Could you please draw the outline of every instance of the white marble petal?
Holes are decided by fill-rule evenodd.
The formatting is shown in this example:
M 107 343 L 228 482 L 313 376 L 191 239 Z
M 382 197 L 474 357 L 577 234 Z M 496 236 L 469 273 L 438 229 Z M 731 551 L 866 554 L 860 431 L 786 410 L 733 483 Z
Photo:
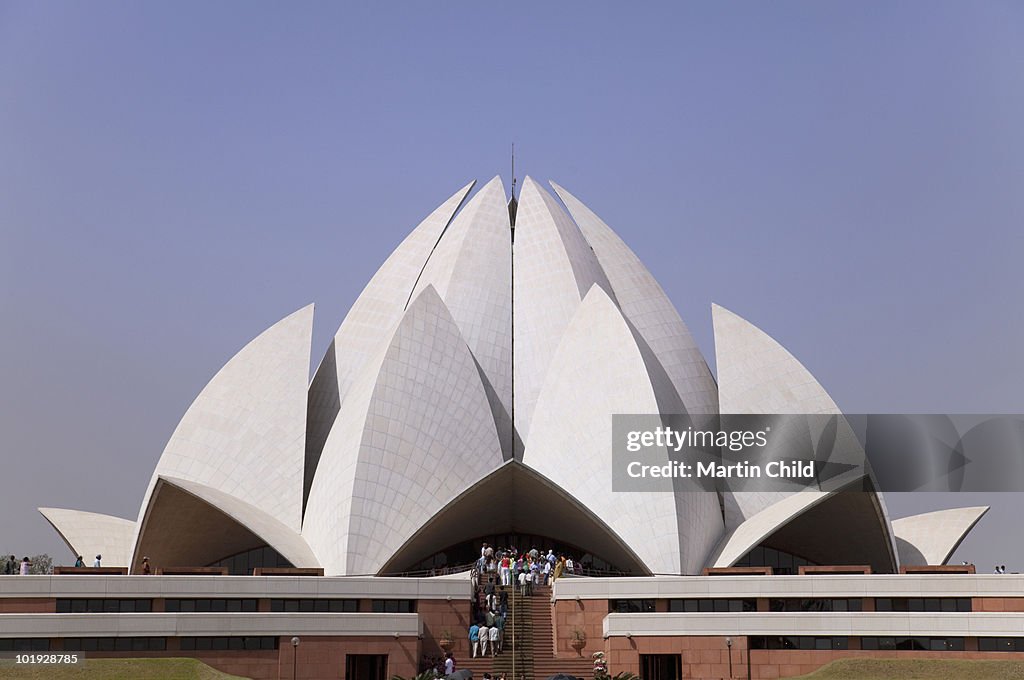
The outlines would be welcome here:
M 102 566 L 119 567 L 129 566 L 130 552 L 135 529 L 135 521 L 96 513 L 75 510 L 54 508 L 39 508 L 38 510 L 60 535 L 74 555 L 83 555 L 86 565 L 91 566 L 96 555 L 102 555 Z
M 615 298 L 622 312 L 648 344 L 668 375 L 687 412 L 693 414 L 717 413 L 718 406 L 717 386 L 704 358 L 690 332 L 661 287 L 637 256 L 606 223 L 578 199 L 558 184 L 551 182 L 552 187 L 563 202 L 591 246 L 613 289 Z
M 382 343 L 386 342 L 390 331 L 400 318 L 410 300 L 417 281 L 456 212 L 465 200 L 474 185 L 474 180 L 461 188 L 424 219 L 398 246 L 376 272 L 354 303 L 338 330 L 309 387 L 308 406 L 309 429 L 306 463 L 305 491 L 308 492 L 321 450 L 337 417 L 340 406 L 361 369 Z
M 503 458 L 486 393 L 471 354 L 455 322 L 433 287 L 429 285 L 412 303 L 380 353 L 370 361 L 355 384 L 328 439 L 309 498 L 304 534 L 328 574 L 375 574 L 420 526 L 467 488 L 502 464 Z
M 228 516 L 260 538 L 297 567 L 316 567 L 320 566 L 313 553 L 300 534 L 260 508 L 256 507 L 220 490 L 191 481 L 161 476 L 160 479 L 198 498 Z
M 894 520 L 892 526 L 900 553 L 900 560 L 902 565 L 945 565 L 952 554 L 974 526 L 989 510 L 989 506 L 979 506 L 949 509 L 925 513 Z
M 566 490 L 610 527 L 636 554 L 652 573 L 697 573 L 724 530 L 716 494 L 697 492 L 632 493 L 612 491 L 612 414 L 659 413 L 658 402 L 645 359 L 633 332 L 612 300 L 599 285 L 594 285 L 573 317 L 555 353 L 538 401 L 535 418 L 526 444 L 523 462 Z
M 537 399 L 555 352 L 569 322 L 587 291 L 595 284 L 614 297 L 612 288 L 591 248 L 576 225 L 558 202 L 528 176 L 523 184 L 518 206 L 513 251 L 514 351 L 515 408 L 514 419 L 516 430 L 523 439 L 527 438 Z
M 414 292 L 415 298 L 428 286 L 433 286 L 451 313 L 489 385 L 488 394 L 506 458 L 512 458 L 515 447 L 511 421 L 512 403 L 512 244 L 508 210 L 501 180 L 496 176 L 477 192 L 452 221 L 424 269 Z
M 180 421 L 161 455 L 144 498 L 136 531 L 140 531 L 159 475 L 189 481 L 213 488 L 263 510 L 297 533 L 301 526 L 303 465 L 306 422 L 306 405 L 313 313 L 312 304 L 283 319 L 254 339 L 227 362 L 199 394 Z M 135 553 L 139 538 L 137 534 L 131 552 Z
M 301 525 L 301 487 L 306 419 L 305 402 L 308 379 L 313 313 L 313 305 L 309 305 L 278 322 L 247 345 L 215 375 L 192 404 L 175 429 L 158 463 L 155 474 L 197 482 L 235 496 L 269 513 L 297 532 Z
M 774 501 L 728 532 L 717 547 L 708 562 L 709 567 L 730 567 L 781 526 L 794 519 L 804 512 L 827 499 L 830 493 L 817 491 L 805 491 L 786 495 L 777 493 Z
M 803 365 L 775 340 L 758 328 L 735 314 L 717 305 L 712 305 L 719 384 L 720 411 L 724 414 L 817 414 L 841 416 L 841 411 L 824 389 Z M 725 496 L 726 524 L 732 529 L 782 498 L 785 492 L 741 492 Z M 863 464 L 863 456 L 859 444 L 845 419 L 840 418 L 835 450 L 851 452 L 851 463 Z

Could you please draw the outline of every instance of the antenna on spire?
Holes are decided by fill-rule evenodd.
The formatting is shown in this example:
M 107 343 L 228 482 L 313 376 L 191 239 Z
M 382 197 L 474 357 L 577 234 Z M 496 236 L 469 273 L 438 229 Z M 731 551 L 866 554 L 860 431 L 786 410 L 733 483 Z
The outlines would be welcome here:
M 513 238 L 514 240 L 514 230 L 518 203 L 515 195 L 516 181 L 514 165 L 515 161 L 514 150 L 514 143 L 512 143 L 511 153 L 512 175 L 512 192 L 511 197 L 508 203 L 508 208 L 510 221 L 510 225 L 512 229 Z

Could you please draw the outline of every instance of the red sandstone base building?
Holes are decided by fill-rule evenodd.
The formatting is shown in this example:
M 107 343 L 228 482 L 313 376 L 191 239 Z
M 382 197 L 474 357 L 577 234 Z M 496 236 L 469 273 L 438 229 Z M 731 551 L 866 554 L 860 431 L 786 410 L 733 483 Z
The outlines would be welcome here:
M 468 572 L 430 578 L 179 575 L 135 576 L 86 573 L 4 578 L 0 585 L 0 649 L 10 652 L 78 654 L 87 658 L 190 656 L 228 673 L 261 680 L 285 678 L 375 680 L 414 676 L 429 661 L 451 650 L 459 668 L 534 680 L 560 672 L 591 678 L 594 652 L 603 651 L 611 672 L 632 671 L 646 680 L 780 678 L 804 674 L 840 657 L 1024 660 L 1024 575 L 974 575 L 972 567 L 935 569 L 899 574 L 878 574 L 847 567 L 831 570 L 806 568 L 802 574 L 720 573 L 688 577 L 565 577 L 525 598 L 512 592 L 502 654 L 472 660 L 468 640 L 473 592 Z

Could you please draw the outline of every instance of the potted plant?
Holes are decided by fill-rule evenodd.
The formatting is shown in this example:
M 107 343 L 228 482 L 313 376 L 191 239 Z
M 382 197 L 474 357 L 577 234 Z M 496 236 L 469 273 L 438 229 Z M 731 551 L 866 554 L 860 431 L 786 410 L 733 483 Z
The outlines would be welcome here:
M 439 634 L 438 643 L 443 650 L 447 652 L 450 651 L 453 645 L 453 635 L 450 629 L 446 629 Z
M 578 655 L 581 655 L 581 650 L 586 646 L 586 636 L 583 630 L 579 628 L 575 628 L 572 633 L 570 643 L 574 650 L 576 650 Z

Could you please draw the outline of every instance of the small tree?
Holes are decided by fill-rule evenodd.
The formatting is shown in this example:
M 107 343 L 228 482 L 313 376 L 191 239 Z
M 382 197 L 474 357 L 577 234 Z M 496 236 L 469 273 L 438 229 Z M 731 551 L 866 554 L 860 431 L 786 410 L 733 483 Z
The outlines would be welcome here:
M 30 574 L 35 575 L 48 575 L 52 574 L 53 566 L 53 558 L 47 554 L 41 554 L 30 558 L 32 565 L 30 568 Z

